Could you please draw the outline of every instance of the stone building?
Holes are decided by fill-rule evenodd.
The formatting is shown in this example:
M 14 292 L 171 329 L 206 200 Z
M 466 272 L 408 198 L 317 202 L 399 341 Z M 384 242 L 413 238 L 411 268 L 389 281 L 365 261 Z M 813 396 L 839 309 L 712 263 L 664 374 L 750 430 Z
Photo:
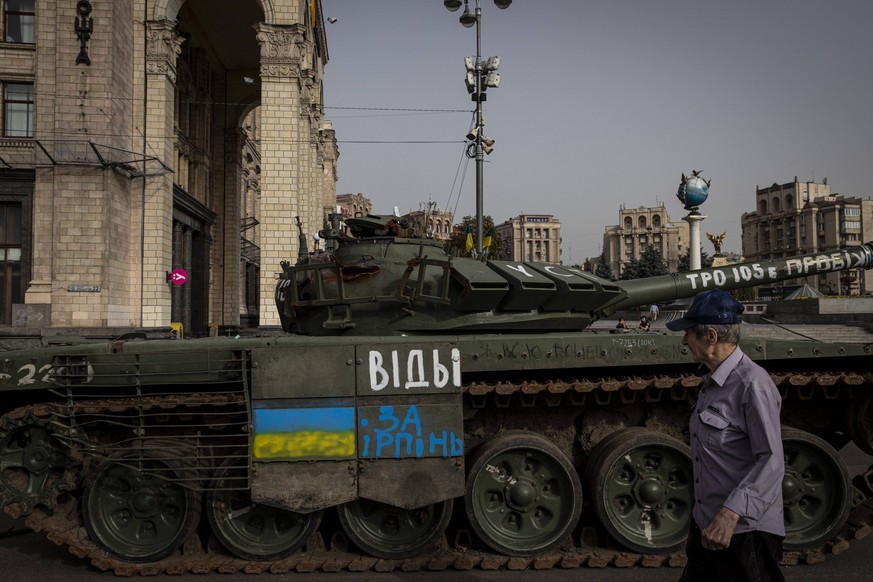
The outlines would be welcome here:
M 111 2 L 23 0 L 3 3 L 0 81 L 3 114 L 0 141 L 0 217 L 4 221 L 0 324 L 32 328 L 118 328 L 167 329 L 171 322 L 182 322 L 187 335 L 205 334 L 209 324 L 278 326 L 273 294 L 280 261 L 296 257 L 295 217 L 300 217 L 308 233 L 320 228 L 325 210 L 334 208 L 337 152 L 334 131 L 323 118 L 322 78 L 328 57 L 320 0 L 238 0 L 217 9 L 211 0 L 115 0 Z
M 756 211 L 742 214 L 742 247 L 745 260 L 750 261 L 791 256 L 831 250 L 859 244 L 873 239 L 873 200 L 833 194 L 826 179 L 821 182 L 799 182 L 795 176 L 795 181 L 756 189 L 755 200 Z M 764 287 L 758 289 L 762 295 L 780 296 L 788 289 L 805 283 L 825 294 L 860 295 L 873 293 L 873 273 L 861 269 L 784 281 L 774 288 Z
M 372 213 L 372 202 L 370 198 L 366 197 L 362 194 L 349 194 L 336 195 L 336 203 L 337 207 L 341 212 L 344 218 L 358 216 L 365 216 Z
M 424 233 L 426 237 L 440 240 L 447 240 L 452 237 L 453 229 L 453 215 L 451 211 L 444 210 L 436 207 L 435 202 L 431 204 L 422 204 L 422 208 L 418 210 L 409 212 L 403 215 L 416 230 L 418 232 Z
M 687 254 L 690 235 L 688 223 L 672 221 L 663 204 L 653 207 L 642 207 L 631 209 L 620 206 L 619 225 L 606 226 L 603 239 L 603 257 L 616 277 L 620 276 L 625 264 L 633 259 L 639 260 L 646 248 L 652 246 L 660 251 L 669 271 L 674 272 L 678 270 L 680 259 Z
M 560 221 L 552 215 L 546 214 L 523 214 L 508 220 L 494 227 L 494 233 L 502 238 L 507 260 L 518 261 L 528 261 L 561 264 L 561 248 Z

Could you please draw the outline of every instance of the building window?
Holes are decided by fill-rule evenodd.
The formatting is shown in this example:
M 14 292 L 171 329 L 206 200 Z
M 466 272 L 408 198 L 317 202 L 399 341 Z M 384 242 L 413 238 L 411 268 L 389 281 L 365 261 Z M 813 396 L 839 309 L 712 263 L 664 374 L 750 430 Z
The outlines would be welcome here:
M 33 137 L 34 94 L 33 84 L 23 83 L 3 83 L 3 137 Z
M 3 38 L 5 42 L 34 44 L 35 38 L 35 0 L 5 0 L 4 9 L 4 34 Z
M 21 243 L 22 207 L 20 203 L 0 203 L 0 323 L 11 324 L 11 315 L 12 305 L 22 303 L 21 276 L 21 260 L 22 252 Z

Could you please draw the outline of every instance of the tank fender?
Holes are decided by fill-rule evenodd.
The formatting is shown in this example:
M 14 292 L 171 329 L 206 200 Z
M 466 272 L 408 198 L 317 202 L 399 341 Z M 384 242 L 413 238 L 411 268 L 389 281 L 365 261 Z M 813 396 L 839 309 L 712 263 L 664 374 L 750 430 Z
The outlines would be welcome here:
M 251 497 L 254 502 L 286 509 L 304 514 L 352 501 L 358 498 L 355 461 L 319 461 L 310 463 L 304 462 L 280 462 L 258 463 L 253 467 Z
M 276 346 L 252 349 L 252 500 L 257 502 L 306 513 L 354 500 L 360 497 L 409 509 L 429 505 L 463 495 L 464 487 L 461 355 L 457 342 L 421 342 L 415 338 L 362 344 L 328 345 L 320 341 L 294 346 Z
M 465 491 L 464 486 L 465 478 L 463 457 L 456 458 L 431 458 L 381 461 L 361 461 L 359 472 L 359 497 L 407 509 L 414 509 L 462 496 Z
M 387 342 L 356 348 L 357 374 L 357 419 L 358 489 L 360 497 L 408 509 L 429 505 L 463 495 L 465 484 L 461 368 L 461 352 L 457 342 L 422 342 L 414 337 L 402 342 L 393 339 Z

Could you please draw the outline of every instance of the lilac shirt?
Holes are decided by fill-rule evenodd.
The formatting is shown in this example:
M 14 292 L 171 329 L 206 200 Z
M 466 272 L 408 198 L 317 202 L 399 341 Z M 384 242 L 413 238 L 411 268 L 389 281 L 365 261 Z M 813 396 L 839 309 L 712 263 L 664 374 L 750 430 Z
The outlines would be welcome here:
M 781 397 L 767 372 L 756 364 L 737 347 L 705 380 L 689 424 L 694 476 L 694 500 L 693 519 L 703 529 L 723 506 L 741 515 L 734 532 L 762 531 L 784 536 L 782 485 L 784 473 L 784 462 L 780 422 Z

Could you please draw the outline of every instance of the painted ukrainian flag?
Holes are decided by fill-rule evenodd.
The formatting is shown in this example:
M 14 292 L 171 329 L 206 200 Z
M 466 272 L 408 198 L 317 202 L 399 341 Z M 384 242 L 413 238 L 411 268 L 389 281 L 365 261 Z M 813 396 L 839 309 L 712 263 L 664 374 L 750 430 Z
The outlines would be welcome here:
M 299 459 L 346 459 L 355 457 L 355 409 L 351 407 L 333 407 L 329 408 L 263 409 L 254 409 L 254 458 L 264 460 Z

